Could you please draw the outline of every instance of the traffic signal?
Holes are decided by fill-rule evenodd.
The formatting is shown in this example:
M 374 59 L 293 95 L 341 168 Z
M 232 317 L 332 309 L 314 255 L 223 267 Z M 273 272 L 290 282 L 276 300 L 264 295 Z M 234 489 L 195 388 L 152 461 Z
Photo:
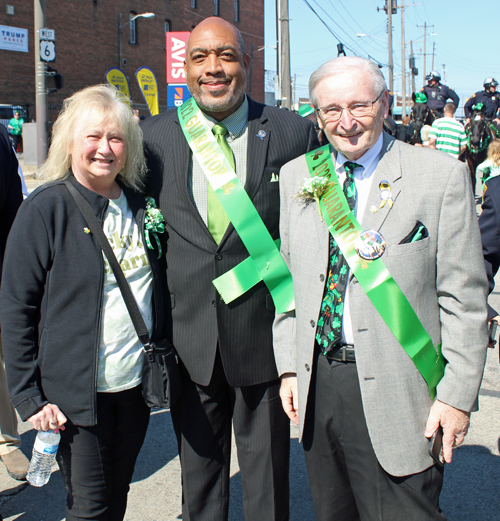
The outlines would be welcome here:
M 386 0 L 384 8 L 384 10 L 387 14 L 388 10 L 388 8 L 389 2 L 392 6 L 392 14 L 397 14 L 397 0 Z
M 411 70 L 413 75 L 416 76 L 418 75 L 418 70 L 415 66 L 415 59 L 412 55 L 409 59 L 409 67 Z
M 64 83 L 62 74 L 57 73 L 57 71 L 48 65 L 47 69 L 47 73 L 46 83 L 48 92 L 54 92 L 62 88 Z

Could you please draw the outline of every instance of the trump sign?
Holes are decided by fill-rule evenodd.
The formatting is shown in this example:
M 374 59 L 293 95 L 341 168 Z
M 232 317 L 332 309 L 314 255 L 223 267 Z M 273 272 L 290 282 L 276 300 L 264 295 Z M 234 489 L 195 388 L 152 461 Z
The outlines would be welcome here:
M 187 43 L 190 33 L 189 31 L 185 31 L 181 32 L 166 32 L 166 80 L 167 84 L 171 83 L 180 84 L 186 83 L 184 70 L 183 68 L 186 55 Z

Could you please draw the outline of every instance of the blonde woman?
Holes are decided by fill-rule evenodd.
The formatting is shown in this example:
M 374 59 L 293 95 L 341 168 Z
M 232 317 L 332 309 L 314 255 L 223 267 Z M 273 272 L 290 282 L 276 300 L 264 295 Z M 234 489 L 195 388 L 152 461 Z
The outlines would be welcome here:
M 144 440 L 149 420 L 149 410 L 141 394 L 143 352 L 112 271 L 64 182 L 68 180 L 88 202 L 98 218 L 120 264 L 154 340 L 162 337 L 163 319 L 162 269 L 158 260 L 159 253 L 156 241 L 145 241 L 144 226 L 149 204 L 141 193 L 145 164 L 142 148 L 142 133 L 124 96 L 111 86 L 100 85 L 87 88 L 67 99 L 53 129 L 52 145 L 41 173 L 47 182 L 31 194 L 22 205 L 12 228 L 4 261 L 0 308 L 6 365 L 12 401 L 23 420 L 29 420 L 37 430 L 61 429 L 61 441 L 57 457 L 68 495 L 67 520 L 88 519 L 114 521 L 124 518 L 128 491 L 137 456 Z
M 500 140 L 494 140 L 489 144 L 487 152 L 487 159 L 479 165 L 476 170 L 476 177 L 480 174 L 482 175 L 482 180 L 483 186 L 486 181 L 491 178 L 500 175 Z

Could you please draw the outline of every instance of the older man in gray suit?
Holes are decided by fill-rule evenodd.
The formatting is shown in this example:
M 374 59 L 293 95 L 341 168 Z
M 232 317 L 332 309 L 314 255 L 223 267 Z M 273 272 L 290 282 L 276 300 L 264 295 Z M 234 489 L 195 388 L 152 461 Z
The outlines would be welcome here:
M 310 96 L 331 146 L 293 160 L 281 169 L 281 250 L 293 276 L 297 311 L 276 317 L 274 328 L 275 357 L 282 381 L 281 396 L 287 416 L 300 425 L 317 520 L 444 520 L 438 502 L 444 473 L 439 458 L 451 463 L 452 449 L 462 443 L 468 427 L 470 411 L 475 411 L 487 346 L 486 303 L 487 288 L 474 203 L 469 178 L 463 164 L 433 150 L 415 148 L 393 139 L 381 131 L 388 110 L 388 94 L 384 78 L 377 67 L 363 58 L 340 57 L 321 66 L 310 78 Z M 428 438 L 443 431 L 442 454 L 438 436 L 436 461 L 430 456 Z M 326 186 L 320 184 L 321 176 L 329 182 Z

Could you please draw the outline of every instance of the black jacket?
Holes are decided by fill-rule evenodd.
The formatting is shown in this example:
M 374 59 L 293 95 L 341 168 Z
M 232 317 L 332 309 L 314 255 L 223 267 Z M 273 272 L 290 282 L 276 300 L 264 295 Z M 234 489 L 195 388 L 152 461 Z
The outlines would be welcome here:
M 481 233 L 484 261 L 489 284 L 490 295 L 496 285 L 494 279 L 500 267 L 500 176 L 491 178 L 484 185 L 482 212 L 479 218 L 479 225 Z M 488 318 L 490 319 L 499 314 L 488 305 Z
M 224 304 L 211 281 L 248 258 L 248 252 L 231 223 L 221 242 L 217 245 L 191 199 L 188 189 L 188 175 L 191 152 L 179 123 L 176 109 L 146 120 L 142 125 L 148 160 L 148 166 L 152 174 L 151 185 L 159 196 L 157 200 L 168 225 L 167 280 L 170 294 L 171 314 L 168 318 L 167 333 L 193 380 L 198 384 L 206 385 L 210 382 L 218 346 L 228 383 L 235 387 L 253 385 L 278 379 L 272 344 L 272 326 L 276 309 L 269 291 L 262 281 L 229 305 Z M 288 111 L 266 106 L 249 99 L 246 191 L 274 240 L 279 236 L 279 173 L 283 164 L 320 145 L 312 122 Z
M 472 112 L 472 106 L 473 106 L 481 102 L 485 105 L 485 116 L 492 119 L 496 117 L 500 108 L 500 92 L 488 92 L 483 90 L 475 93 L 467 100 L 464 106 L 464 112 L 466 117 L 469 118 Z
M 442 111 L 448 99 L 449 99 L 458 107 L 460 99 L 456 93 L 451 89 L 445 85 L 439 84 L 435 86 L 426 85 L 419 91 L 425 93 L 428 99 L 427 102 L 428 107 L 432 110 L 438 110 Z
M 0 293 L 0 311 L 3 345 L 9 388 L 13 403 L 24 421 L 47 403 L 54 403 L 77 425 L 87 426 L 96 424 L 96 382 L 104 276 L 104 262 L 101 249 L 92 234 L 84 233 L 87 224 L 63 182 L 59 181 L 39 188 L 24 201 L 13 225 L 5 256 L 2 287 Z M 163 271 L 157 259 L 158 251 L 146 248 L 154 277 L 155 327 L 152 340 L 158 340 L 162 335 L 164 310 L 163 305 Z M 70 176 L 71 181 L 89 203 L 102 225 L 109 200 L 85 188 Z M 144 232 L 145 202 L 144 197 L 122 186 L 140 230 Z
M 0 276 L 2 271 L 2 261 L 5 249 L 8 234 L 13 222 L 19 207 L 23 200 L 21 180 L 18 173 L 18 163 L 17 158 L 10 142 L 6 128 L 0 124 Z

